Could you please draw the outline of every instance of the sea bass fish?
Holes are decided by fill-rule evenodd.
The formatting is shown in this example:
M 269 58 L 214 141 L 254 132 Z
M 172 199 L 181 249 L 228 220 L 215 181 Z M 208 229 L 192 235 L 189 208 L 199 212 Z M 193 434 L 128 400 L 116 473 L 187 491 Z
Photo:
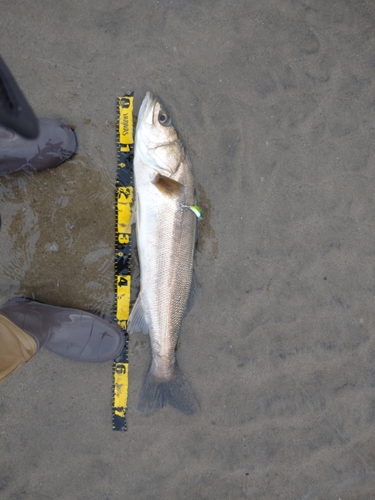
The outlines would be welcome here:
M 135 139 L 134 169 L 136 200 L 135 207 L 135 215 L 137 243 L 140 266 L 140 292 L 129 317 L 128 326 L 129 333 L 141 331 L 150 335 L 152 354 L 152 361 L 140 394 L 138 408 L 143 415 L 148 416 L 168 404 L 187 414 L 193 414 L 199 407 L 193 391 L 180 370 L 175 354 L 177 340 L 182 320 L 185 313 L 192 284 L 194 250 L 195 246 L 198 210 L 195 198 L 194 182 L 191 163 L 169 115 L 164 106 L 158 98 L 149 92 L 145 96 L 138 115 Z

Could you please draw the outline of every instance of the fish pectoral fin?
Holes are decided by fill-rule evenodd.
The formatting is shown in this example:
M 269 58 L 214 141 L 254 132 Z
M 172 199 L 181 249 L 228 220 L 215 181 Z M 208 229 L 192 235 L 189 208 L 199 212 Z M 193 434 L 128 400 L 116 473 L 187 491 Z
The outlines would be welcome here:
M 138 221 L 136 220 L 137 214 L 137 200 L 134 200 L 132 206 L 131 210 L 132 214 L 131 215 L 130 225 L 132 225 L 136 223 Z
M 179 197 L 184 194 L 185 188 L 182 184 L 168 177 L 164 176 L 160 174 L 157 174 L 153 182 L 156 187 L 158 188 L 160 192 L 169 197 L 174 198 Z
M 135 333 L 136 332 L 140 332 L 144 334 L 149 334 L 149 329 L 147 321 L 145 317 L 141 300 L 141 296 L 139 295 L 132 309 L 127 325 L 127 330 L 129 334 Z

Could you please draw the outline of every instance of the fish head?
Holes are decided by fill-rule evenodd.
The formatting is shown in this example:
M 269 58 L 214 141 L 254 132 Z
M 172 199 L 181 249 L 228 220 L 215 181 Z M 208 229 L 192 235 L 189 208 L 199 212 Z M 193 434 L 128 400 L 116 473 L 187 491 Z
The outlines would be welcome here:
M 148 92 L 145 97 L 140 108 L 137 121 L 135 145 L 137 153 L 143 160 L 143 162 L 149 165 L 160 174 L 166 177 L 172 177 L 185 157 L 185 151 L 169 114 L 161 100 L 150 92 Z

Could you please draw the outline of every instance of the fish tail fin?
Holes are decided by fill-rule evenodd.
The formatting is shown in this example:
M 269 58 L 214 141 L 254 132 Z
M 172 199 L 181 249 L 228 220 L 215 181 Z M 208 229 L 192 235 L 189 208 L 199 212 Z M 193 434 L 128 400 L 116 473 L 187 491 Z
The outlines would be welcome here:
M 141 390 L 139 400 L 138 409 L 143 416 L 150 416 L 160 409 L 168 404 L 180 411 L 186 414 L 193 414 L 199 409 L 199 405 L 194 393 L 190 385 L 185 378 L 176 361 L 174 367 L 173 373 L 171 378 L 167 380 L 158 378 L 152 373 L 151 368 L 148 372 Z

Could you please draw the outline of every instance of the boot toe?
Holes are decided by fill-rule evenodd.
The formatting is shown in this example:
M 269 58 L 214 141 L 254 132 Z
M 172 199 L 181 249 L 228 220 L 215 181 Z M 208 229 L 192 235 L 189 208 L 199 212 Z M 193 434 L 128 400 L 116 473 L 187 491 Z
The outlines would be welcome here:
M 52 119 L 39 119 L 39 128 L 40 132 L 37 138 L 32 140 L 24 139 L 8 129 L 0 129 L 0 175 L 5 175 L 19 170 L 38 171 L 55 167 L 70 158 L 77 148 L 77 142 L 75 134 L 72 129 L 58 120 Z
M 98 362 L 112 360 L 120 354 L 124 346 L 124 336 L 121 330 L 118 326 L 89 313 L 71 310 L 62 312 L 62 317 L 56 321 L 48 341 L 45 345 L 46 348 L 62 356 L 75 360 L 91 362 Z
M 0 313 L 6 317 L 25 332 L 34 338 L 38 348 L 43 346 L 61 356 L 77 361 L 98 362 L 112 360 L 121 354 L 125 341 L 124 334 L 118 325 L 88 312 L 45 304 L 32 300 L 18 297 L 12 299 L 0 307 Z

